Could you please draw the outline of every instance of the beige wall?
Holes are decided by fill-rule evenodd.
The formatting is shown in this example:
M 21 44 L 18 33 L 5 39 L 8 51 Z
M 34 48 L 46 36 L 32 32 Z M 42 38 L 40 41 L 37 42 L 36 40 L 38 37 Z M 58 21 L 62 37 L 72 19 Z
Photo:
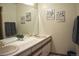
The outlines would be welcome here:
M 68 50 L 70 50 L 72 47 L 74 50 L 74 44 L 72 42 L 72 32 L 74 19 L 76 15 L 76 13 L 75 9 L 76 11 L 75 7 L 76 9 L 75 4 L 45 4 L 47 3 L 44 4 L 40 3 L 42 4 L 38 4 L 39 19 L 39 32 L 43 34 L 51 34 L 53 38 L 53 45 L 55 45 L 51 47 L 55 47 L 53 48 L 55 49 L 51 50 L 57 53 L 66 54 Z M 48 9 L 50 9 L 51 8 L 58 10 L 61 9 L 65 11 L 65 22 L 59 22 L 51 20 L 47 20 L 46 18 L 46 14 L 45 10 Z
M 38 13 L 37 15 L 37 10 L 34 6 L 30 6 L 25 4 L 16 4 L 17 8 L 16 10 L 17 14 L 17 29 L 18 33 L 26 34 L 30 33 L 31 34 L 35 33 L 37 30 L 38 24 L 37 26 L 38 19 L 37 21 L 37 19 Z M 27 22 L 29 21 L 25 21 L 25 24 L 21 24 L 21 18 L 22 16 L 26 16 L 27 11 L 28 12 L 31 12 L 31 21 Z M 36 25 L 37 25 L 36 27 L 35 25 Z M 25 18 L 25 20 L 26 20 L 26 19 Z M 35 30 L 35 28 L 36 28 L 36 29 Z M 34 33 L 34 31 L 35 31 L 35 32 Z
M 0 5 L 2 8 L 2 14 L 3 26 L 3 34 L 5 38 L 5 33 L 4 22 L 16 22 L 16 4 L 12 3 L 0 3 Z
M 76 15 L 79 16 L 79 4 L 76 4 Z

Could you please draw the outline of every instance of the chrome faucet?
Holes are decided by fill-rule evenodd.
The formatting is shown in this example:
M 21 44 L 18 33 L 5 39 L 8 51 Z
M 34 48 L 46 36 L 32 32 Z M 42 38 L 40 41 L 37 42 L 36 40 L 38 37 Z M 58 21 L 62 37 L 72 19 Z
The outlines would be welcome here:
M 15 37 L 19 38 L 17 39 L 23 41 L 24 35 L 20 35 L 20 34 Z

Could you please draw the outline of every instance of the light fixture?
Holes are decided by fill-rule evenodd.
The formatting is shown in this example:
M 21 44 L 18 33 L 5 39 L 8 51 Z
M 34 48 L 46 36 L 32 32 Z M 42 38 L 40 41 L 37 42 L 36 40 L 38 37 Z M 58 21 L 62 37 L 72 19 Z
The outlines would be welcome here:
M 23 3 L 25 4 L 33 6 L 35 4 L 33 3 L 27 2 L 29 3 Z

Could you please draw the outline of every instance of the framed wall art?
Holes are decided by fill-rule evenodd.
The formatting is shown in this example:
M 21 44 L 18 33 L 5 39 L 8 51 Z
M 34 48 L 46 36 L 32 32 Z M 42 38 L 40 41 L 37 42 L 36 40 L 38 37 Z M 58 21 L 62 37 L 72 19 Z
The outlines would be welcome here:
M 26 15 L 26 21 L 31 21 L 31 12 L 27 12 Z
M 50 20 L 55 20 L 55 9 L 47 9 L 47 19 Z
M 21 19 L 21 24 L 25 24 L 25 16 L 22 16 Z
M 56 18 L 55 16 L 56 21 L 65 22 L 65 11 L 61 10 L 57 10 L 59 11 L 56 11 Z

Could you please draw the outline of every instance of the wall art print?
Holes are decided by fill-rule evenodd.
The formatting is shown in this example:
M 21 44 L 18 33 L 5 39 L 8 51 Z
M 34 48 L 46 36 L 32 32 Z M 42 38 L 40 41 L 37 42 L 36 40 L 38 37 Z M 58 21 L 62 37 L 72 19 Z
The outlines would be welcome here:
M 47 9 L 47 19 L 50 20 L 55 20 L 55 9 Z
M 65 22 L 65 11 L 61 10 L 57 10 L 59 11 L 56 11 L 56 18 L 55 16 L 56 21 Z
M 25 24 L 25 16 L 22 16 L 21 19 L 21 24 Z
M 31 12 L 26 12 L 26 21 L 31 21 Z

